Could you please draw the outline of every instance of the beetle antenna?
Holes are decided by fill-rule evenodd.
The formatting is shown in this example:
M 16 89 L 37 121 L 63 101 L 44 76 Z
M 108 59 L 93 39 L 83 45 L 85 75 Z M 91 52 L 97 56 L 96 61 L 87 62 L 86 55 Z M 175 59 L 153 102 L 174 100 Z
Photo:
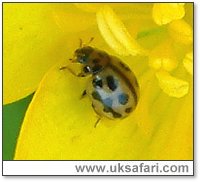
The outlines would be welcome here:
M 94 39 L 94 37 L 91 37 L 87 44 L 83 44 L 83 43 L 82 39 L 79 39 L 80 43 L 79 42 L 79 47 L 82 48 L 84 46 L 86 46 L 90 44 Z
M 82 48 L 83 44 L 83 43 L 82 39 L 79 39 L 80 43 L 79 41 L 79 47 Z
M 91 37 L 87 45 L 89 45 L 94 39 L 94 37 Z

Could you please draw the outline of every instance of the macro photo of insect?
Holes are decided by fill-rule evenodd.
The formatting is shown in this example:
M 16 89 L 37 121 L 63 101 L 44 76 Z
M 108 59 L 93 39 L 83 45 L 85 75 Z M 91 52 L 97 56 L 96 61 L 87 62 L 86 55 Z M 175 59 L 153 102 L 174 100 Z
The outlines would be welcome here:
M 193 3 L 3 3 L 3 155 L 3 160 L 193 160 L 193 40 Z

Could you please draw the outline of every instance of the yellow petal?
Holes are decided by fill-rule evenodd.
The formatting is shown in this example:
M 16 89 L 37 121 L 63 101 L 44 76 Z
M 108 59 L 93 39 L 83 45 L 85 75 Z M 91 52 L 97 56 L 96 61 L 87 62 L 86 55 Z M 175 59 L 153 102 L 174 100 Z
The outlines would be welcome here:
M 166 160 L 170 160 L 171 159 L 171 155 L 175 153 L 174 158 L 181 160 L 183 157 L 193 160 L 193 121 L 192 123 L 193 117 L 193 107 L 192 90 L 191 88 L 190 92 L 183 102 L 182 100 L 181 103 L 174 116 L 176 121 L 173 125 L 173 127 L 170 135 L 163 149 L 163 153 L 166 153 Z
M 141 47 L 130 35 L 126 28 L 122 22 L 114 12 L 109 6 L 103 6 L 97 13 L 97 21 L 99 29 L 103 37 L 106 41 L 109 46 L 118 54 L 125 55 L 131 55 L 144 54 L 145 52 Z
M 184 17 L 185 14 L 184 3 L 154 3 L 152 15 L 154 20 L 156 24 L 161 25 L 167 24 L 174 20 L 180 19 Z
M 193 131 L 192 127 L 193 123 L 193 109 L 192 89 L 190 89 L 190 93 L 186 96 L 178 99 L 169 97 L 162 92 L 159 96 L 151 106 L 152 108 L 151 113 L 151 117 L 155 118 L 155 126 L 156 126 L 153 130 L 153 134 L 150 138 L 151 142 L 146 150 L 149 150 L 149 159 L 153 159 L 155 158 L 159 159 L 172 160 L 181 160 L 186 159 L 193 160 Z
M 38 3 L 4 3 L 3 6 L 3 53 L 4 56 L 3 61 L 4 70 L 3 68 L 3 93 L 4 95 L 3 100 L 4 104 L 9 103 L 24 97 L 30 94 L 37 88 L 38 84 L 45 73 L 57 60 L 62 60 L 66 59 L 66 47 L 65 45 L 67 41 L 71 42 L 69 36 L 66 41 L 66 35 L 61 34 L 60 29 L 56 25 L 53 18 L 52 13 L 55 10 L 61 8 L 61 6 L 57 7 L 56 4 Z M 64 7 L 70 11 L 72 6 L 68 5 Z
M 141 17 L 147 16 L 151 11 L 152 7 L 152 3 L 143 3 L 141 7 L 141 3 L 115 3 L 111 2 L 113 3 L 74 3 L 74 4 L 79 10 L 84 11 L 90 13 L 95 13 L 103 6 L 108 5 L 115 10 L 120 13 L 120 16 L 124 17 L 129 18 L 136 15 L 136 14 L 139 15 L 138 18 Z
M 160 88 L 167 94 L 170 96 L 178 98 L 180 98 L 184 96 L 188 93 L 189 88 L 189 84 L 188 82 L 177 78 L 170 75 L 168 72 L 164 71 L 160 71 L 156 73 L 157 80 L 158 78 Z
M 183 20 L 176 20 L 174 21 L 169 24 L 169 29 L 168 27 L 170 35 L 174 40 L 183 44 L 191 44 L 193 40 L 193 34 L 191 26 Z
M 98 9 L 103 5 L 99 3 L 74 3 L 76 7 L 82 10 L 82 11 L 91 12 L 89 13 L 94 13 L 98 11 Z
M 188 52 L 190 53 L 187 53 L 183 61 L 183 64 L 186 70 L 192 75 L 193 75 L 193 52 Z
M 142 86 L 140 89 L 140 100 L 137 107 L 135 111 L 135 114 L 133 119 L 137 122 L 138 126 L 143 134 L 147 137 L 148 136 L 149 138 L 152 134 L 155 123 L 154 121 L 155 120 L 150 117 L 150 111 L 149 107 L 151 107 L 151 103 L 153 97 L 154 98 L 158 93 L 156 89 L 155 85 L 157 85 L 156 80 L 154 74 L 155 73 L 150 70 L 149 70 L 143 74 L 139 81 L 141 86 Z M 151 80 L 151 82 L 148 81 Z M 146 87 L 143 87 L 144 86 Z
M 69 33 L 74 33 L 82 31 L 87 29 L 93 25 L 95 24 L 95 16 L 92 16 L 84 13 L 76 12 L 77 13 L 70 11 L 70 12 L 66 10 L 62 10 L 58 9 L 53 11 L 53 16 L 55 21 L 57 25 L 60 29 L 62 32 L 66 33 L 71 32 Z

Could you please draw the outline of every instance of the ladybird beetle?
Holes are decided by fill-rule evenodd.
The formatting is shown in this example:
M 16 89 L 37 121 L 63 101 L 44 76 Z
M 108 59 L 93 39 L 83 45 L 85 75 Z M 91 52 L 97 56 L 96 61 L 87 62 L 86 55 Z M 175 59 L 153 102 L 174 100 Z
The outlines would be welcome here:
M 81 97 L 88 95 L 91 100 L 93 109 L 100 116 L 96 123 L 95 127 L 102 117 L 105 117 L 111 119 L 122 119 L 128 116 L 135 109 L 138 102 L 139 96 L 139 86 L 136 77 L 129 67 L 125 64 L 118 58 L 114 56 L 110 55 L 104 51 L 87 45 L 83 46 L 81 40 L 80 48 L 76 49 L 74 53 L 74 58 L 69 60 L 73 62 L 80 63 L 81 65 L 81 72 L 75 76 L 81 77 L 85 77 L 91 75 L 88 83 Z M 67 69 L 71 72 L 74 73 L 71 69 Z M 60 69 L 67 68 L 68 67 L 63 67 Z

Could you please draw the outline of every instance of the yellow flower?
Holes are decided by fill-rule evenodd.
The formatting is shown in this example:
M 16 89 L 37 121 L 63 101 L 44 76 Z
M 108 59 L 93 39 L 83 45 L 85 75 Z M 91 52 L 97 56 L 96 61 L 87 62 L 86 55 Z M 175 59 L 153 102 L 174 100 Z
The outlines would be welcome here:
M 184 3 L 155 3 L 153 7 L 153 11 L 152 15 L 154 20 L 158 25 L 162 25 L 167 24 L 173 21 L 174 20 L 180 19 L 184 17 L 185 15 Z
M 192 104 L 193 93 L 192 76 L 192 15 L 192 3 L 183 4 L 175 3 L 142 4 L 138 3 L 111 4 L 107 3 L 101 4 L 20 4 L 4 4 L 4 103 L 9 103 L 24 97 L 36 90 L 33 100 L 30 104 L 23 122 L 17 144 L 15 156 L 15 160 L 22 159 L 26 160 L 35 159 L 75 159 L 120 159 L 135 160 L 168 159 L 173 160 L 177 159 L 188 160 L 193 159 L 193 132 L 192 115 L 193 111 Z M 69 72 L 64 70 L 59 70 L 60 66 L 65 65 L 67 59 L 73 55 L 73 51 L 78 47 L 78 39 L 88 40 L 92 37 L 96 37 L 93 45 L 121 58 L 135 73 L 140 85 L 140 99 L 136 110 L 128 117 L 120 121 L 113 121 L 103 118 L 98 126 L 94 128 L 97 117 L 91 106 L 91 102 L 88 98 L 80 99 L 81 92 L 86 88 L 87 78 L 77 78 Z

